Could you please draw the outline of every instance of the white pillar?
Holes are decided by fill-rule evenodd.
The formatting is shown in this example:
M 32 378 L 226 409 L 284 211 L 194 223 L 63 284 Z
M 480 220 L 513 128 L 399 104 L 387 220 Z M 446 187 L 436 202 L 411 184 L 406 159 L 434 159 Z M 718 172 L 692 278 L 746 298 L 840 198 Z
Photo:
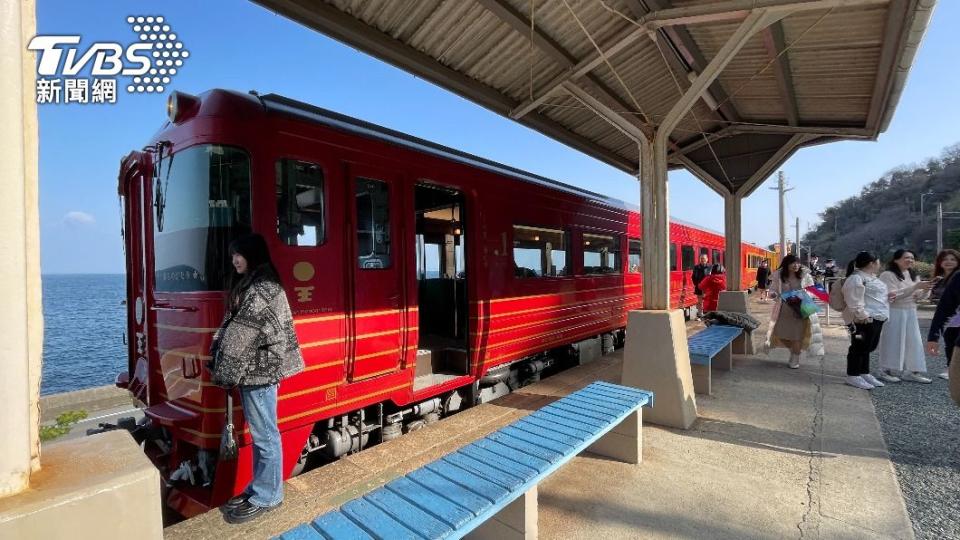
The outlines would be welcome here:
M 738 291 L 742 289 L 741 262 L 741 243 L 742 239 L 741 220 L 742 198 L 736 194 L 727 194 L 724 198 L 725 222 L 725 265 L 727 273 L 727 291 Z
M 27 42 L 35 33 L 35 4 L 33 0 L 0 2 L 0 97 L 0 125 L 4 126 L 0 134 L 0 249 L 5 261 L 0 267 L 0 328 L 4 328 L 0 345 L 0 394 L 4 406 L 0 422 L 0 497 L 18 493 L 28 486 L 31 471 L 39 469 L 38 408 L 40 365 L 42 341 L 42 312 L 40 302 L 39 233 L 37 183 L 38 140 L 35 98 L 35 66 L 33 56 L 26 53 Z

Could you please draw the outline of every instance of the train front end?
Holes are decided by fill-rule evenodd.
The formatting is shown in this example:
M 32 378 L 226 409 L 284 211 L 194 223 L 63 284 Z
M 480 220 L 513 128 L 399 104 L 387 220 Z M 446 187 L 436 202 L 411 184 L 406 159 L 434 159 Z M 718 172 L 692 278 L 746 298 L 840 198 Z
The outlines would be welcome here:
M 124 210 L 123 225 L 127 283 L 128 371 L 118 375 L 116 385 L 128 389 L 144 408 L 145 421 L 131 430 L 161 473 L 167 488 L 167 506 L 187 517 L 206 511 L 233 494 L 249 465 L 248 434 L 239 433 L 242 451 L 238 460 L 218 462 L 217 451 L 225 414 L 225 391 L 211 384 L 207 365 L 212 337 L 222 319 L 224 291 L 229 269 L 229 242 L 252 229 L 251 195 L 252 191 L 251 150 L 257 141 L 242 139 L 248 129 L 238 129 L 238 122 L 255 117 L 260 103 L 254 98 L 218 90 L 196 97 L 174 92 L 169 99 L 168 121 L 145 149 L 130 153 L 121 163 L 118 187 Z M 235 420 L 240 424 L 243 411 L 235 399 Z

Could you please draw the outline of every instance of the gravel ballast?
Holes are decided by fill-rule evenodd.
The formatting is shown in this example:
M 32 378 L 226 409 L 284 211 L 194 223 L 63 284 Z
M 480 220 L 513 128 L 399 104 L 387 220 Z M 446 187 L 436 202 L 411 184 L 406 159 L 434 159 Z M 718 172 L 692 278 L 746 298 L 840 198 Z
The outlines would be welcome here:
M 950 400 L 947 381 L 936 376 L 947 368 L 943 355 L 927 358 L 928 375 L 933 379 L 932 385 L 910 382 L 891 383 L 870 392 L 898 478 L 917 539 L 960 539 L 960 409 Z M 924 340 L 932 312 L 919 311 L 921 330 Z M 876 353 L 871 360 L 874 373 L 878 371 Z

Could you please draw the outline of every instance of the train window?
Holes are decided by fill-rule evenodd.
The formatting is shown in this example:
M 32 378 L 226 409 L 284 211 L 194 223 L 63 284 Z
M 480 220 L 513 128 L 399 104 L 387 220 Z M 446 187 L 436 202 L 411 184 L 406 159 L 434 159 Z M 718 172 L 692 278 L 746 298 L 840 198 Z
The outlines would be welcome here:
M 360 268 L 369 269 L 378 269 L 391 267 L 391 245 L 389 201 L 389 186 L 383 181 L 364 178 L 356 178 L 357 239 L 357 248 L 358 264 Z
M 712 251 L 712 263 L 715 264 L 722 264 L 721 253 L 719 250 L 715 249 L 713 250 Z
M 584 233 L 582 245 L 584 274 L 596 274 L 619 273 L 621 269 L 621 258 L 619 237 Z
M 701 257 L 706 256 L 709 261 L 710 257 L 710 249 L 706 247 L 701 247 L 699 250 L 699 256 Z
M 628 242 L 629 249 L 628 260 L 628 273 L 640 273 L 642 270 L 642 240 L 629 239 Z
M 696 263 L 695 251 L 693 246 L 683 245 L 681 248 L 682 270 L 686 271 L 692 269 Z
M 515 225 L 513 229 L 513 257 L 516 277 L 552 277 L 568 275 L 566 232 L 565 231 L 536 227 Z
M 676 260 L 677 252 L 677 245 L 674 243 L 670 243 L 670 250 L 668 254 L 668 257 L 670 261 L 670 271 L 677 271 L 677 264 Z
M 292 159 L 280 159 L 276 164 L 277 230 L 278 235 L 287 246 L 320 246 L 325 240 L 323 184 L 323 172 L 319 165 Z
M 248 154 L 241 149 L 218 145 L 199 145 L 185 149 L 165 158 L 159 167 L 160 178 L 156 179 L 154 234 L 155 291 L 165 292 L 220 291 L 226 288 L 226 278 L 232 270 L 228 248 L 231 240 L 251 231 L 250 162 Z

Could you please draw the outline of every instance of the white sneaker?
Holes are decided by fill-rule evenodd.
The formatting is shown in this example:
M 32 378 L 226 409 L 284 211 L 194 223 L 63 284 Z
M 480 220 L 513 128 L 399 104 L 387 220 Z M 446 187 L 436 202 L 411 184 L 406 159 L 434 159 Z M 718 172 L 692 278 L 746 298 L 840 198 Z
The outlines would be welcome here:
M 874 388 L 874 386 L 866 381 L 863 377 L 859 376 L 847 376 L 845 382 L 849 385 L 853 386 L 857 388 L 866 390 L 870 390 Z
M 865 374 L 861 376 L 863 380 L 875 387 L 882 387 L 886 385 L 877 379 L 871 374 Z
M 938 375 L 938 377 L 943 378 L 941 379 L 949 380 L 949 373 L 948 371 L 944 371 L 944 372 Z
M 929 384 L 933 381 L 931 379 L 915 373 L 908 372 L 904 372 L 901 377 L 904 381 L 916 382 L 923 384 Z
M 794 369 L 798 369 L 800 366 L 800 359 L 799 355 L 795 355 L 791 354 L 788 365 L 789 368 Z
M 879 375 L 880 379 L 886 382 L 893 383 L 901 382 L 900 378 L 892 374 L 888 371 L 881 371 Z

